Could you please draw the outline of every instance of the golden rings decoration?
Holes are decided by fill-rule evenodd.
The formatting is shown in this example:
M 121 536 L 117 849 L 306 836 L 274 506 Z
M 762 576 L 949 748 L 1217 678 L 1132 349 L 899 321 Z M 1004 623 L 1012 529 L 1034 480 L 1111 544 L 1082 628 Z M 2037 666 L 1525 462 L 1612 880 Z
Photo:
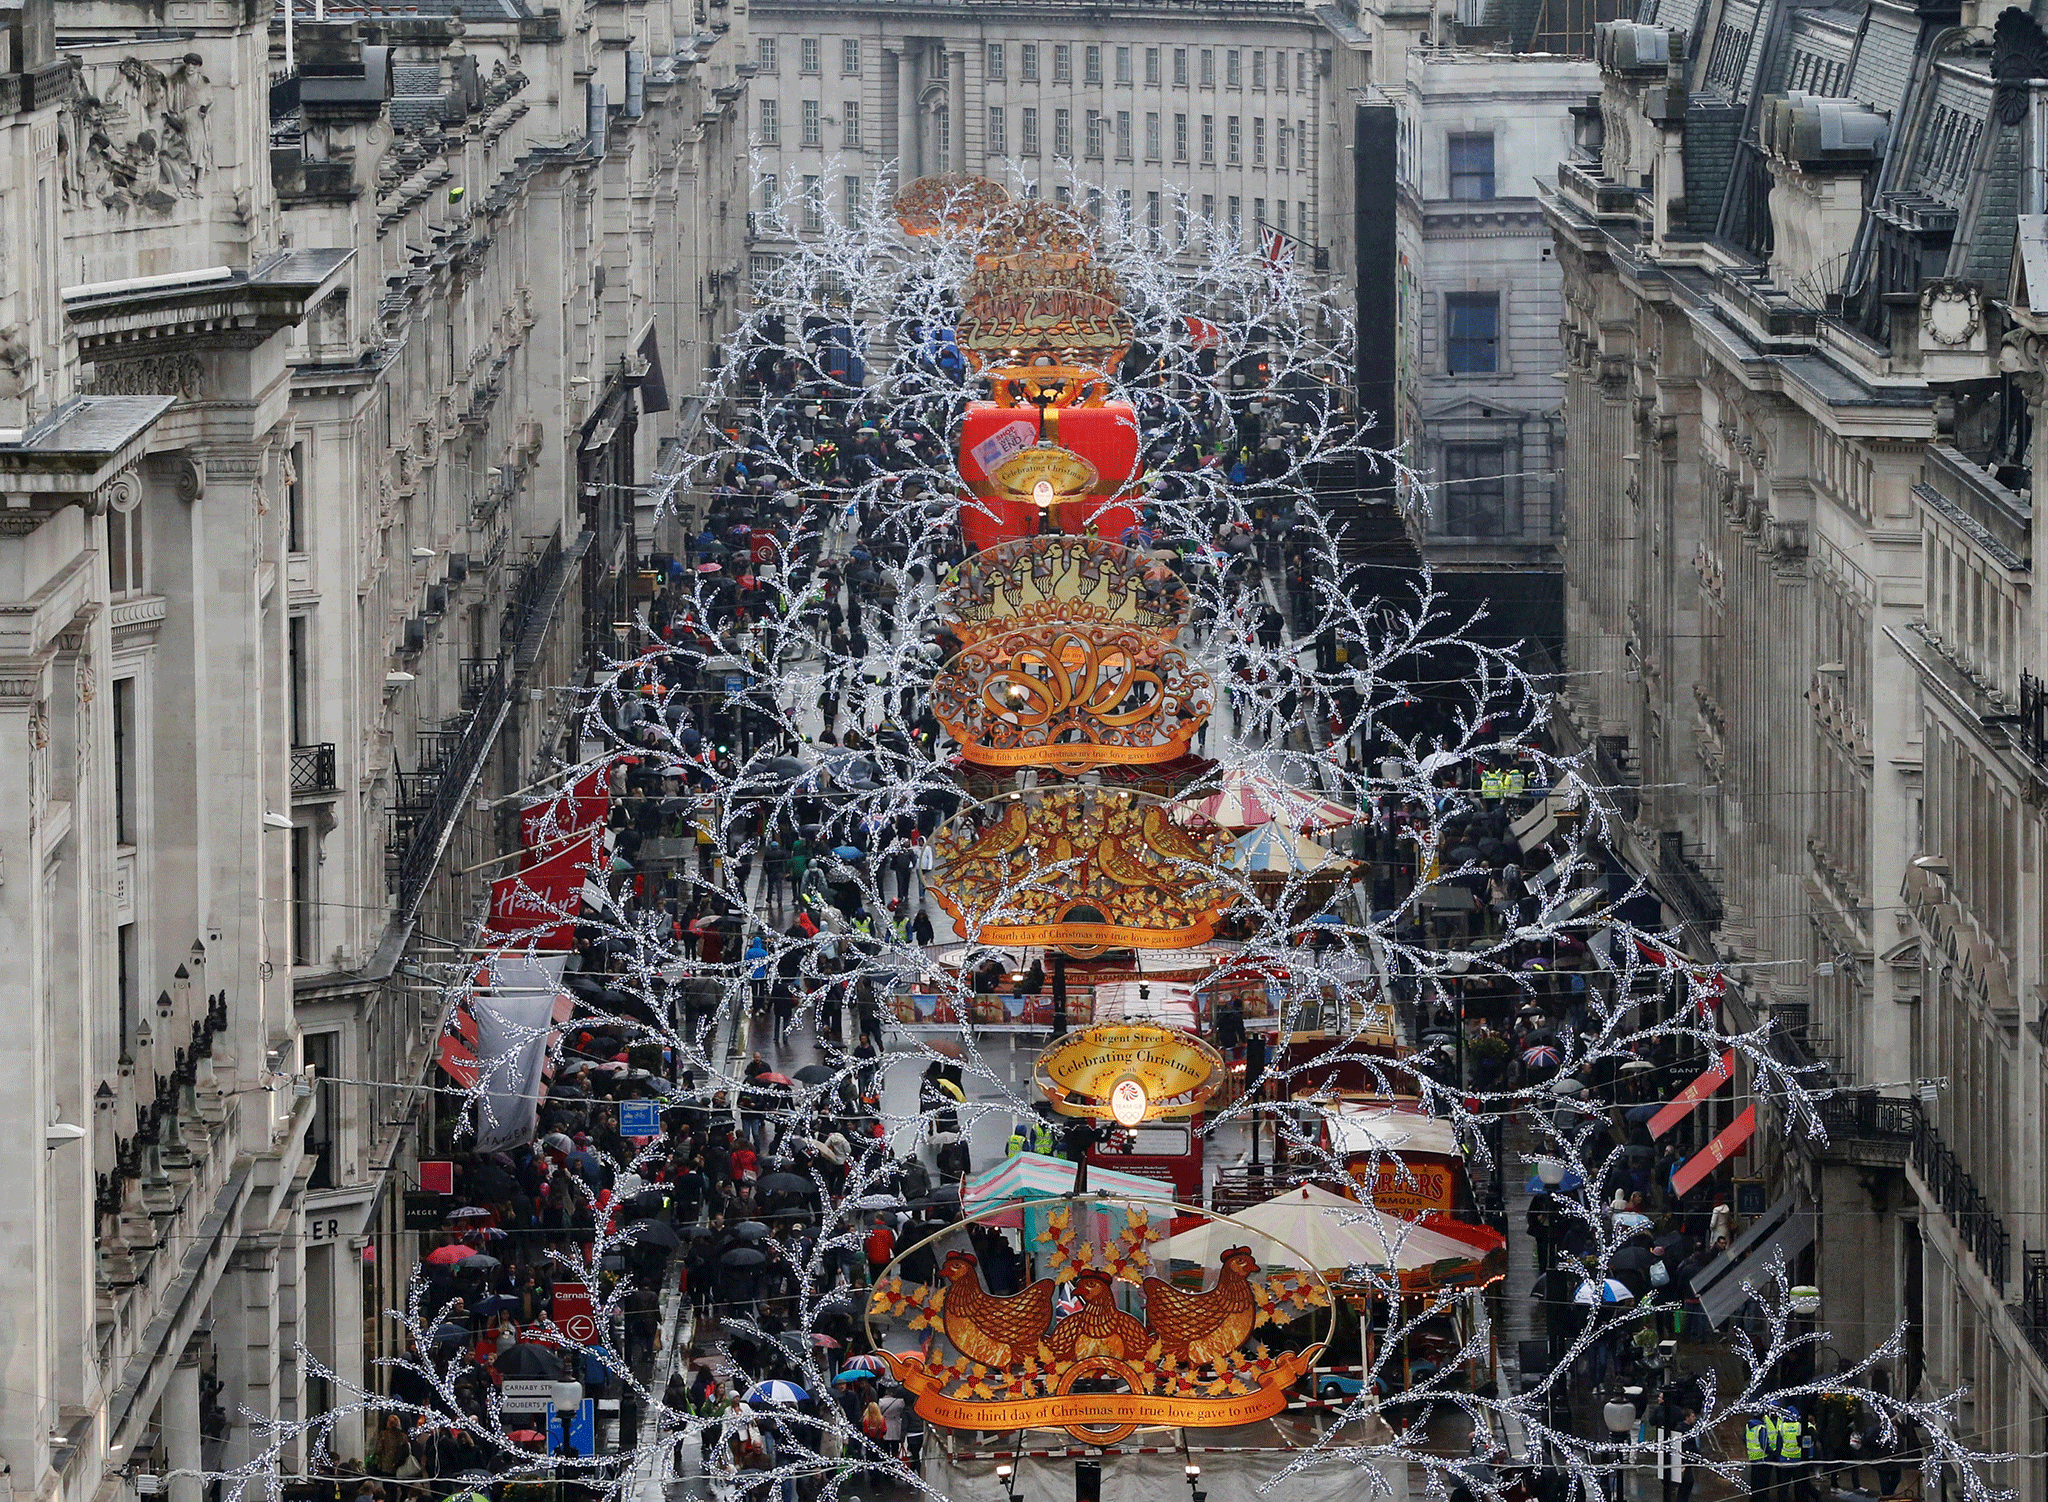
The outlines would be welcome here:
M 933 894 L 971 942 L 1008 946 L 1040 945 L 1166 949 L 1187 947 L 1210 939 L 1231 893 L 1217 869 L 1231 838 L 1228 832 L 1148 794 L 1067 784 L 1026 790 L 964 810 L 932 837 L 936 866 L 929 879 Z
M 1079 534 L 1049 534 L 1011 540 L 968 557 L 956 567 L 940 611 L 963 644 L 1028 626 L 1045 627 L 1063 623 L 1128 626 L 1169 642 L 1186 620 L 1192 604 L 1186 587 L 1165 564 L 1134 548 Z
M 963 650 L 934 681 L 933 712 L 970 762 L 997 767 L 1049 765 L 1069 772 L 1107 763 L 1150 762 L 1181 754 L 1213 709 L 1213 691 L 1207 675 L 1191 667 L 1181 651 L 1146 633 L 1094 623 L 1053 630 L 1018 629 L 989 637 Z
M 986 223 L 990 216 L 1012 201 L 1001 186 L 984 178 L 961 175 L 939 175 L 920 178 L 905 187 L 892 201 L 891 212 L 907 235 L 920 236 L 977 228 Z

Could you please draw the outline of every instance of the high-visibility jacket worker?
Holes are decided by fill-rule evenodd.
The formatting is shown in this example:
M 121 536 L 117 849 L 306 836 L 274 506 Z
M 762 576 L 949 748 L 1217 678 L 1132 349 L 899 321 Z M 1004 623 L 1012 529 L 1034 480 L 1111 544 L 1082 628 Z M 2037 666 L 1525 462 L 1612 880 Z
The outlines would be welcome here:
M 1751 1418 L 1745 1427 L 1747 1459 L 1754 1464 L 1777 1458 L 1778 1450 L 1779 1420 L 1773 1415 L 1766 1414 Z
M 1797 1416 L 1788 1415 L 1779 1418 L 1776 1425 L 1778 1447 L 1777 1458 L 1786 1461 L 1799 1461 L 1805 1459 L 1803 1424 Z
M 1502 774 L 1492 769 L 1487 769 L 1481 774 L 1481 798 L 1486 801 L 1497 801 L 1503 794 L 1504 788 Z
M 1055 1141 L 1053 1132 L 1049 1125 L 1042 1120 L 1034 1123 L 1032 1133 L 1032 1151 L 1044 1155 L 1051 1155 L 1054 1150 Z
M 1510 798 L 1520 798 L 1526 796 L 1527 782 L 1525 773 L 1518 767 L 1510 770 L 1505 774 L 1504 783 L 1505 795 Z
M 1006 1142 L 1005 1149 L 1005 1156 L 1011 1156 L 1018 1155 L 1024 1152 L 1026 1147 L 1026 1139 L 1021 1128 L 1012 1131 Z

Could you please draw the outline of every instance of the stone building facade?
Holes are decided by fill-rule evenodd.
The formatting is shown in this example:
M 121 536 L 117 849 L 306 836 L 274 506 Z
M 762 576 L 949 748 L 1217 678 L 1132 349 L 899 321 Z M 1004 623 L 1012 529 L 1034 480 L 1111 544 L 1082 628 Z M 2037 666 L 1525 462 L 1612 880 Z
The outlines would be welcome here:
M 0 983 L 18 1027 L 0 1085 L 21 1149 L 7 1159 L 0 1443 L 15 1489 L 85 1498 L 133 1492 L 141 1473 L 304 1463 L 298 1445 L 272 1456 L 251 1418 L 305 1420 L 337 1396 L 295 1353 L 302 1344 L 343 1383 L 375 1383 L 410 1254 L 400 1217 L 444 978 L 476 924 L 512 794 L 555 764 L 567 685 L 622 612 L 662 446 L 690 441 L 703 374 L 733 319 L 744 259 L 744 11 L 633 0 L 465 20 L 455 8 L 353 9 L 347 23 L 304 24 L 220 4 L 28 1 L 5 15 L 9 68 L 0 79 L 0 669 Z M 176 1502 L 197 1502 L 201 1480 L 170 1479 Z M 344 1421 L 337 1453 L 362 1443 Z
M 882 0 L 843 8 L 830 18 L 786 0 L 752 7 L 754 77 L 749 126 L 757 163 L 756 211 L 781 200 L 793 234 L 894 189 L 894 180 L 951 172 L 976 174 L 1129 217 L 1175 247 L 1188 244 L 1191 222 L 1201 215 L 1250 237 L 1262 223 L 1299 240 L 1294 253 L 1306 263 L 1323 233 L 1319 174 L 1333 142 L 1324 29 L 1308 11 L 1280 0 L 1166 6 L 1141 3 L 1106 12 L 1057 3 L 962 4 L 914 9 Z M 757 217 L 756 257 L 778 254 L 773 228 Z
M 2024 247 L 2039 240 L 2039 26 L 2023 11 L 1873 2 L 1819 10 L 1752 0 L 1650 0 L 1637 19 L 1600 28 L 1601 89 L 1544 199 L 1564 271 L 1567 439 L 1565 735 L 1596 753 L 1631 863 L 1652 877 L 1698 956 L 1726 962 L 1731 1022 L 1770 1026 L 1773 1047 L 1852 1093 L 1827 1105 L 1825 1142 L 1762 1101 L 1762 1127 L 1735 1166 L 1781 1217 L 1768 1237 L 1820 1291 L 1835 1350 L 1857 1356 L 1904 1322 L 1904 1352 L 1887 1379 L 1910 1391 L 1968 1387 L 1957 1424 L 1983 1448 L 2041 1451 L 2048 1390 L 2048 1180 L 2041 1136 L 2044 867 L 2040 639 L 2029 587 L 2040 470 L 2031 453 L 2041 387 Z M 2007 1468 L 2022 1496 L 2048 1496 L 2042 1461 Z

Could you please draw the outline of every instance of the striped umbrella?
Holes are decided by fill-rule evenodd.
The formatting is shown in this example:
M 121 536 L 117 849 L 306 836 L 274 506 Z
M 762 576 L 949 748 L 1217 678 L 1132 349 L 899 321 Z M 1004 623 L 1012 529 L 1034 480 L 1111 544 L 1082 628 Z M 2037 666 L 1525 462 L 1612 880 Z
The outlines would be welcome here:
M 1362 817 L 1359 811 L 1315 792 L 1291 788 L 1269 774 L 1245 768 L 1234 768 L 1223 773 L 1218 791 L 1184 806 L 1222 828 L 1244 830 L 1274 821 L 1297 831 L 1343 827 L 1359 823 Z
M 878 1376 L 888 1375 L 890 1369 L 887 1362 L 881 1356 L 871 1353 L 862 1353 L 848 1358 L 843 1364 L 842 1369 L 863 1371 Z
M 809 1396 L 806 1390 L 792 1383 L 776 1380 L 756 1384 L 746 1395 L 746 1401 L 750 1404 L 792 1404 L 803 1400 Z

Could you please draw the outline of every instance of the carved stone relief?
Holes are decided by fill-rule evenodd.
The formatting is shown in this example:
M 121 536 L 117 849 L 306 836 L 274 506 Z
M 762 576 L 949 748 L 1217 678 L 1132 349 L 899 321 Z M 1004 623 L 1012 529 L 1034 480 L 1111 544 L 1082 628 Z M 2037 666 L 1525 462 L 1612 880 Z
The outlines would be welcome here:
M 201 197 L 200 181 L 214 166 L 209 134 L 213 90 L 198 53 L 190 53 L 163 65 L 130 55 L 113 65 L 83 68 L 80 90 L 60 115 L 58 147 L 63 191 L 67 202 L 168 217 L 180 200 Z
M 102 359 L 95 362 L 93 378 L 83 384 L 83 394 L 105 396 L 128 395 L 171 395 L 189 399 L 197 397 L 205 374 L 198 355 L 182 353 L 153 355 L 135 359 Z

